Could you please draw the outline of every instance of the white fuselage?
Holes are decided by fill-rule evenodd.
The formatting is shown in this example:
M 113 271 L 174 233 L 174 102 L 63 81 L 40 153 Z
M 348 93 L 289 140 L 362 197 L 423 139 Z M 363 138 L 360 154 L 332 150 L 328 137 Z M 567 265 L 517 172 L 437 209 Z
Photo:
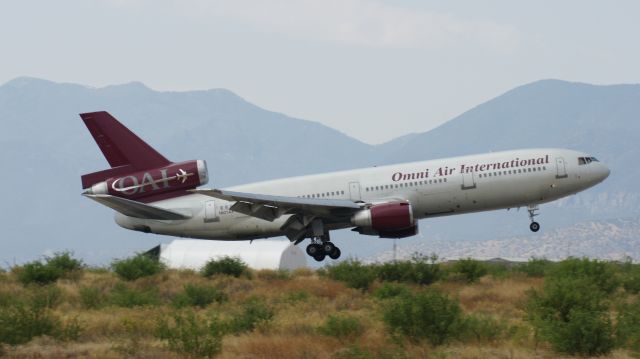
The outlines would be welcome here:
M 609 174 L 609 169 L 600 162 L 579 163 L 578 159 L 589 155 L 577 151 L 561 149 L 526 149 L 391 165 L 297 177 L 248 184 L 227 188 L 234 191 L 293 197 L 321 199 L 343 199 L 366 203 L 387 202 L 393 199 L 406 200 L 411 203 L 416 219 L 438 216 L 534 205 L 551 201 L 582 191 L 604 180 Z M 120 226 L 130 229 L 148 228 L 152 233 L 195 238 L 229 240 L 242 240 L 278 236 L 284 234 L 280 229 L 287 219 L 287 214 L 272 222 L 231 211 L 233 203 L 199 194 L 193 194 L 152 203 L 156 206 L 189 214 L 193 218 L 179 221 L 167 221 L 139 219 L 116 214 L 116 221 Z M 351 223 L 329 224 L 329 229 L 354 227 Z

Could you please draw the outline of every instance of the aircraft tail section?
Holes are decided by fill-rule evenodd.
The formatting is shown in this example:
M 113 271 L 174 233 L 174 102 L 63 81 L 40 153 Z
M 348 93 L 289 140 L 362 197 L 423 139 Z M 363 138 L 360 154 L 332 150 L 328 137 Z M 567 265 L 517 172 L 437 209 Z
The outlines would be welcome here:
M 109 164 L 113 168 L 88 174 L 82 176 L 82 185 L 84 189 L 108 178 L 125 175 L 129 173 L 168 166 L 172 163 L 107 112 L 106 111 L 79 114 L 81 117 Z
M 161 216 L 170 217 L 142 204 L 190 194 L 190 190 L 207 183 L 208 173 L 205 160 L 193 160 L 174 163 L 167 159 L 119 122 L 107 112 L 93 112 L 80 115 L 111 167 L 108 169 L 83 175 L 82 179 L 83 193 L 93 199 L 124 214 L 132 216 Z

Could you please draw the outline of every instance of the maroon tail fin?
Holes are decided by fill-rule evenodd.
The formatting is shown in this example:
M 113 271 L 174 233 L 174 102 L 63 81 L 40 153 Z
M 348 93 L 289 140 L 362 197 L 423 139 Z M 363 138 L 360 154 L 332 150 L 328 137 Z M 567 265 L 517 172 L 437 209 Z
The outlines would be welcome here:
M 83 188 L 87 188 L 96 183 L 111 177 L 134 171 L 138 171 L 165 166 L 172 163 L 128 129 L 106 111 L 85 113 L 80 115 L 97 144 L 112 168 L 110 169 L 89 174 L 82 176 L 82 182 Z

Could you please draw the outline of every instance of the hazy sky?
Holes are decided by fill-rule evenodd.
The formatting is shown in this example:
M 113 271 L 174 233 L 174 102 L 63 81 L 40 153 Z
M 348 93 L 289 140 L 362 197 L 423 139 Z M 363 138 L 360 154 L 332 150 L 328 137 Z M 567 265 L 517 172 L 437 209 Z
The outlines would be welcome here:
M 321 122 L 368 143 L 380 143 L 408 133 L 425 131 L 483 102 L 521 84 L 547 78 L 603 84 L 640 82 L 640 1 L 457 1 L 281 0 L 277 1 L 249 0 L 193 1 L 188 0 L 0 1 L 0 84 L 19 76 L 35 76 L 61 82 L 75 82 L 97 87 L 139 80 L 156 90 L 179 90 L 227 88 L 259 106 L 296 117 Z

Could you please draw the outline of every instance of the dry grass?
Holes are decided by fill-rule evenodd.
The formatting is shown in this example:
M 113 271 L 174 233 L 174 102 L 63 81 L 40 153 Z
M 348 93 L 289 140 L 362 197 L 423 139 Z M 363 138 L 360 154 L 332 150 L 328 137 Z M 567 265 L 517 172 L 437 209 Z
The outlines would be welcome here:
M 348 288 L 343 284 L 317 275 L 311 270 L 299 270 L 287 275 L 271 271 L 253 272 L 253 279 L 228 277 L 204 278 L 193 272 L 172 270 L 150 277 L 140 279 L 129 284 L 133 288 L 141 289 L 156 288 L 162 304 L 145 307 L 122 308 L 111 305 L 89 311 L 81 306 L 80 287 L 95 287 L 107 295 L 119 281 L 113 274 L 107 272 L 87 271 L 77 280 L 58 281 L 63 298 L 53 312 L 63 320 L 77 318 L 83 329 L 78 340 L 65 343 L 46 337 L 37 338 L 24 345 L 0 348 L 0 357 L 15 358 L 176 358 L 181 356 L 171 352 L 153 335 L 158 318 L 176 310 L 170 304 L 171 300 L 183 291 L 184 284 L 195 284 L 215 286 L 226 293 L 228 300 L 222 303 L 214 303 L 203 309 L 194 309 L 199 315 L 206 316 L 215 313 L 224 319 L 238 312 L 244 301 L 252 297 L 261 297 L 276 313 L 270 324 L 260 326 L 251 333 L 224 336 L 221 358 L 331 358 L 355 347 L 369 353 L 403 352 L 410 358 L 554 358 L 562 357 L 543 345 L 536 345 L 531 335 L 531 330 L 523 320 L 522 304 L 529 289 L 541 287 L 542 280 L 514 275 L 501 280 L 486 276 L 478 283 L 438 282 L 434 286 L 458 298 L 465 313 L 485 314 L 519 329 L 517 333 L 494 343 L 453 343 L 436 348 L 424 343 L 398 343 L 389 337 L 380 318 L 381 307 L 388 305 L 373 298 L 370 293 Z M 365 329 L 363 334 L 355 338 L 344 340 L 319 334 L 318 329 L 324 322 L 328 314 L 345 313 L 360 320 Z M 25 300 L 32 289 L 19 285 L 10 273 L 0 274 L 0 304 L 9 297 Z M 617 350 L 604 358 L 620 359 L 633 357 L 629 351 Z

